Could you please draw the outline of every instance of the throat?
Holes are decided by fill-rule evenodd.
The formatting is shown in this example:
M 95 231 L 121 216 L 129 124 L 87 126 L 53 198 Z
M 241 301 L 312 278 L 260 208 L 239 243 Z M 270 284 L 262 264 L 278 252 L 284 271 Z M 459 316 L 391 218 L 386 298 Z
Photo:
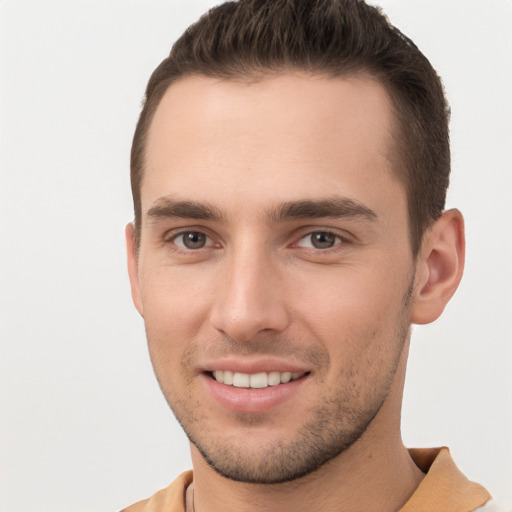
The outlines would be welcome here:
M 277 510 L 281 512 L 309 512 L 314 509 L 324 512 L 395 512 L 405 505 L 425 476 L 416 466 L 404 446 L 401 453 L 396 453 L 390 458 L 391 454 L 375 453 L 369 459 L 367 450 L 356 450 L 346 456 L 330 461 L 316 471 L 296 480 L 280 484 L 268 485 L 237 482 L 221 476 L 208 465 L 195 446 L 192 444 L 192 458 L 194 470 L 194 482 L 187 487 L 185 494 L 186 512 L 273 512 Z

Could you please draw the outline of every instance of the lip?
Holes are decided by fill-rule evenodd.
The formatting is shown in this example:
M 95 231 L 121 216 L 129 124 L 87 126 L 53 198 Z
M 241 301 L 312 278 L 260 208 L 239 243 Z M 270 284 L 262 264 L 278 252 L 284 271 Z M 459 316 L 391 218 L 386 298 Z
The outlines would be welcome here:
M 268 411 L 292 399 L 309 379 L 311 369 L 299 363 L 273 356 L 248 356 L 244 357 L 231 355 L 206 361 L 200 367 L 202 380 L 207 392 L 220 407 L 231 411 L 241 413 L 260 413 Z M 285 372 L 305 374 L 300 378 L 287 383 L 260 389 L 234 387 L 217 382 L 210 374 L 216 370 L 253 374 L 265 372 Z
M 275 372 L 308 373 L 311 369 L 292 362 L 271 357 L 243 358 L 237 358 L 238 357 L 226 357 L 209 361 L 202 365 L 201 370 L 204 372 L 212 372 L 217 370 L 237 372 L 249 374 L 253 374 L 265 372 Z
M 203 373 L 201 377 L 208 392 L 220 406 L 231 411 L 241 413 L 259 413 L 266 412 L 286 402 L 294 397 L 300 392 L 300 388 L 309 380 L 309 374 L 287 383 L 260 389 L 246 388 L 239 388 L 217 382 L 209 373 Z

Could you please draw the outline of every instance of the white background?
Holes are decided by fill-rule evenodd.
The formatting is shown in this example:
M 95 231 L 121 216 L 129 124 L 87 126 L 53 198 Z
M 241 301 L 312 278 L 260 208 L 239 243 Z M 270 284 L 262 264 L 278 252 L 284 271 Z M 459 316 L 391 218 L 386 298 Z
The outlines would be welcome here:
M 208 1 L 111 1 L 0 0 L 1 145 L 0 222 L 1 271 L 0 436 L 0 512 L 113 511 L 152 494 L 190 466 L 187 441 L 166 406 L 151 372 L 142 323 L 131 304 L 125 266 L 123 227 L 133 217 L 129 185 L 129 152 L 131 139 L 147 78 L 182 31 L 214 2 Z M 452 109 L 453 180 L 448 205 L 461 208 L 467 219 L 468 256 L 465 279 L 443 318 L 434 325 L 414 330 L 402 428 L 408 446 L 449 445 L 460 468 L 471 478 L 484 483 L 504 505 L 512 509 L 512 380 L 511 376 L 512 258 L 512 101 L 512 2 L 508 0 L 388 0 L 380 2 L 394 23 L 416 42 L 443 76 Z

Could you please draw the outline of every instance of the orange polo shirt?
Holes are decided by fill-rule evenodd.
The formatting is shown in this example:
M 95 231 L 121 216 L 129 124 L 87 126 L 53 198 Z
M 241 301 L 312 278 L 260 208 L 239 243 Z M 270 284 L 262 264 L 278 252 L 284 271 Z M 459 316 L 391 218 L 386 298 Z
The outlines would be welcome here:
M 399 512 L 468 512 L 473 511 L 482 506 L 490 499 L 490 495 L 484 487 L 467 479 L 456 466 L 451 457 L 448 448 L 433 448 L 429 449 L 409 449 L 410 455 L 416 464 L 426 475 L 421 483 L 408 501 Z M 193 478 L 192 471 L 187 471 L 179 476 L 171 485 L 155 494 L 150 498 L 137 503 L 123 510 L 122 512 L 185 512 L 185 493 L 187 486 L 191 483 Z

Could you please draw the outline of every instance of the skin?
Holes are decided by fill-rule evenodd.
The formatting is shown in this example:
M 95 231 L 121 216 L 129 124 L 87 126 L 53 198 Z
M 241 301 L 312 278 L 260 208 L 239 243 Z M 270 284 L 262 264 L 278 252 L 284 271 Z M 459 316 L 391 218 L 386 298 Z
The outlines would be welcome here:
M 145 322 L 152 364 L 165 397 L 191 440 L 194 477 L 195 511 L 258 510 L 399 510 L 423 478 L 400 439 L 400 412 L 411 322 L 426 323 L 436 319 L 457 287 L 462 273 L 464 248 L 462 216 L 456 211 L 446 212 L 426 234 L 419 256 L 411 254 L 405 191 L 392 172 L 392 112 L 387 94 L 378 83 L 366 77 L 336 78 L 285 73 L 249 83 L 194 77 L 183 78 L 169 88 L 155 114 L 147 143 L 146 168 L 141 190 L 143 215 L 139 250 L 134 247 L 134 226 L 126 227 L 129 267 L 134 302 Z M 289 363 L 306 373 L 289 397 L 262 411 L 228 409 L 213 398 L 208 387 L 209 371 L 222 364 L 274 367 Z M 339 209 L 337 217 L 322 208 L 326 201 Z M 185 233 L 196 245 L 186 245 Z

